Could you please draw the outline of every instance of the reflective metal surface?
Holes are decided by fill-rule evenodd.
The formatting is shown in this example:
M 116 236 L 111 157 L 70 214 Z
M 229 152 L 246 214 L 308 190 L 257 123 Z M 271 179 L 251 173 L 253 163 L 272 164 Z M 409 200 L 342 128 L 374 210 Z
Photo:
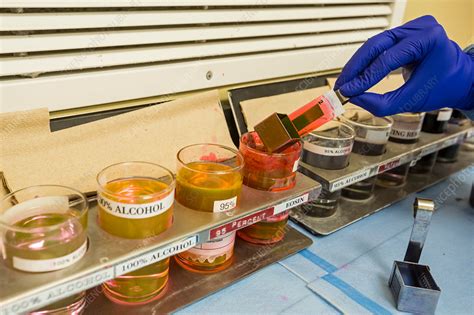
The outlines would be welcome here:
M 287 232 L 283 240 L 273 245 L 253 245 L 237 238 L 234 252 L 233 263 L 228 269 L 214 274 L 200 274 L 187 271 L 182 268 L 172 259 L 170 267 L 170 278 L 167 290 L 159 300 L 140 306 L 129 307 L 112 303 L 102 293 L 101 286 L 89 290 L 84 314 L 129 314 L 133 309 L 133 314 L 159 314 L 170 313 L 220 290 L 262 268 L 312 245 L 312 240 L 289 226 Z
M 33 310 L 86 289 L 96 286 L 119 275 L 138 269 L 154 262 L 153 257 L 158 256 L 162 259 L 166 256 L 188 249 L 192 244 L 206 242 L 211 238 L 218 237 L 233 230 L 244 227 L 247 222 L 256 222 L 264 218 L 283 211 L 297 205 L 301 196 L 307 196 L 308 200 L 313 200 L 317 198 L 321 187 L 317 182 L 303 175 L 298 173 L 295 187 L 289 190 L 276 193 L 255 190 L 247 187 L 243 187 L 241 203 L 239 207 L 226 213 L 210 213 L 200 212 L 185 208 L 176 203 L 174 209 L 174 224 L 170 229 L 158 236 L 141 240 L 132 240 L 115 237 L 101 230 L 96 222 L 97 214 L 97 206 L 92 206 L 90 210 L 88 231 L 89 243 L 88 251 L 82 259 L 71 267 L 53 272 L 35 274 L 16 271 L 0 265 L 0 314 L 11 314 Z
M 460 151 L 457 162 L 453 163 L 443 163 L 441 167 L 435 167 L 432 173 L 421 175 L 410 174 L 405 185 L 400 188 L 386 188 L 376 187 L 374 193 L 374 197 L 366 201 L 355 201 L 344 198 L 340 198 L 338 208 L 335 214 L 326 218 L 318 218 L 305 215 L 303 211 L 304 207 L 293 208 L 290 212 L 290 218 L 314 234 L 328 235 L 346 226 L 380 210 L 404 198 L 411 193 L 418 191 L 435 184 L 446 178 L 450 175 L 467 167 L 474 165 L 474 152 Z

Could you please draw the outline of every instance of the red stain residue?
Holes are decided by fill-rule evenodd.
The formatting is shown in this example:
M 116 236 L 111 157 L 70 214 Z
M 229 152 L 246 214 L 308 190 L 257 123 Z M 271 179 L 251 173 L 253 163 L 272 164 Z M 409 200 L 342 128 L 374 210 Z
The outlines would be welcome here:
M 202 161 L 217 162 L 218 162 L 218 159 L 215 153 L 213 152 L 209 153 L 208 155 L 204 155 L 200 157 L 201 162 Z

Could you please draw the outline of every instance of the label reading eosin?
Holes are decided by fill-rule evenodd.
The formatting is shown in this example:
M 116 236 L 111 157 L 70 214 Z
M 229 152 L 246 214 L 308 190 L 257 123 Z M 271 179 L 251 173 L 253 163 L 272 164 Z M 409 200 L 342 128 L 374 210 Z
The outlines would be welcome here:
M 309 198 L 309 193 L 304 194 L 304 195 L 291 199 L 287 201 L 274 206 L 273 213 L 275 215 L 276 215 L 283 212 L 287 210 L 303 204 L 307 202 Z
M 344 156 L 349 154 L 352 150 L 352 144 L 348 146 L 336 148 L 332 147 L 326 147 L 318 145 L 313 143 L 308 142 L 304 142 L 304 149 L 313 153 L 322 155 L 327 156 Z
M 73 252 L 67 255 L 55 258 L 38 260 L 28 259 L 17 257 L 12 257 L 13 267 L 16 269 L 29 272 L 45 272 L 59 270 L 68 267 L 72 265 L 83 257 L 86 252 L 87 248 L 87 240 L 80 247 Z
M 152 217 L 159 215 L 165 212 L 170 209 L 173 204 L 174 200 L 174 190 L 165 197 L 159 200 L 150 203 L 136 204 L 127 204 L 114 201 L 105 197 L 101 194 L 98 194 L 98 204 L 106 211 L 115 216 L 130 219 L 140 219 Z
M 237 206 L 237 196 L 234 196 L 234 197 L 224 200 L 218 200 L 214 201 L 213 212 L 222 212 L 227 211 L 233 209 Z

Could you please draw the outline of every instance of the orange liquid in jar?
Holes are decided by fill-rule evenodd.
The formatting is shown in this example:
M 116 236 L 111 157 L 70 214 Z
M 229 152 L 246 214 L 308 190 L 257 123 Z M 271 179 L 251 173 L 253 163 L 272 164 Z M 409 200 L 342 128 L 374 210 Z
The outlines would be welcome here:
M 296 169 L 302 149 L 302 144 L 298 142 L 287 148 L 283 151 L 279 153 L 272 153 L 266 152 L 262 142 L 259 137 L 254 131 L 243 135 L 240 142 L 239 150 L 243 156 L 245 161 L 245 165 L 243 171 L 243 182 L 245 185 L 256 189 L 268 191 L 281 191 L 290 189 L 296 185 Z
M 152 217 L 134 219 L 120 217 L 113 214 L 108 211 L 99 203 L 98 217 L 101 228 L 113 235 L 128 238 L 145 238 L 155 236 L 168 229 L 172 225 L 173 209 L 172 205 L 166 212 Z M 110 182 L 105 185 L 104 190 L 111 193 L 100 192 L 101 195 L 115 202 L 126 204 L 146 204 L 158 201 L 168 196 L 172 192 L 159 193 L 168 189 L 168 185 L 155 179 L 143 178 L 138 177 L 136 178 L 128 178 L 115 180 Z
M 169 258 L 163 260 L 118 277 L 103 284 L 104 294 L 113 301 L 122 304 L 138 304 L 147 303 L 160 298 L 165 288 L 168 281 L 169 269 Z
M 200 211 L 213 212 L 215 206 L 219 209 L 215 212 L 229 210 L 237 206 L 241 191 L 242 183 L 242 176 L 240 171 L 231 172 L 232 167 L 223 164 L 212 162 L 193 162 L 187 164 L 179 169 L 177 176 L 176 196 L 176 200 L 186 207 Z M 237 197 L 233 204 L 219 203 L 219 201 L 231 199 Z M 222 208 L 227 206 L 228 208 Z

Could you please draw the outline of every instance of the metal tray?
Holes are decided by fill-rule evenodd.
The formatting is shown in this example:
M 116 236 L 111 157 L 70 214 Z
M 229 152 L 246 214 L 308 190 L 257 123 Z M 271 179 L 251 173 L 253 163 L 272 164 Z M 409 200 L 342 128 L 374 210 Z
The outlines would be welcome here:
M 273 245 L 253 245 L 237 238 L 232 265 L 227 269 L 214 274 L 200 274 L 187 271 L 182 268 L 172 259 L 170 266 L 170 278 L 166 293 L 158 300 L 145 305 L 133 307 L 133 314 L 160 314 L 173 312 L 228 286 L 246 277 L 254 272 L 312 245 L 312 240 L 296 230 L 288 226 L 288 229 L 283 240 Z M 102 293 L 102 287 L 97 287 L 90 290 L 86 298 L 87 304 L 84 314 L 126 314 L 131 311 L 131 307 L 116 304 L 108 300 Z
M 76 293 L 96 286 L 106 281 L 158 261 L 150 258 L 156 253 L 160 253 L 160 260 L 190 248 L 197 243 L 202 243 L 243 227 L 246 222 L 256 222 L 300 204 L 306 200 L 315 200 L 319 194 L 321 187 L 317 182 L 303 175 L 298 173 L 296 186 L 290 190 L 274 193 L 255 190 L 247 187 L 243 187 L 241 203 L 239 207 L 226 213 L 207 213 L 195 211 L 181 206 L 175 202 L 174 213 L 174 224 L 170 229 L 156 237 L 140 240 L 130 240 L 112 236 L 99 228 L 96 221 L 96 206 L 90 208 L 88 233 L 89 239 L 89 247 L 85 257 L 71 267 L 53 272 L 35 274 L 16 271 L 8 268 L 0 263 L 0 314 L 9 314 L 20 313 L 33 310 Z
M 452 163 L 439 163 L 438 166 L 442 165 L 442 167 L 435 167 L 431 174 L 416 175 L 410 174 L 404 187 L 398 188 L 381 188 L 376 185 L 373 198 L 367 201 L 354 201 L 340 197 L 338 208 L 335 214 L 326 218 L 320 218 L 304 215 L 301 210 L 295 208 L 290 211 L 290 219 L 299 224 L 312 233 L 318 235 L 328 235 L 361 219 L 385 208 L 403 199 L 410 194 L 424 189 L 441 181 L 450 175 L 474 164 L 474 152 L 459 151 L 458 162 Z

